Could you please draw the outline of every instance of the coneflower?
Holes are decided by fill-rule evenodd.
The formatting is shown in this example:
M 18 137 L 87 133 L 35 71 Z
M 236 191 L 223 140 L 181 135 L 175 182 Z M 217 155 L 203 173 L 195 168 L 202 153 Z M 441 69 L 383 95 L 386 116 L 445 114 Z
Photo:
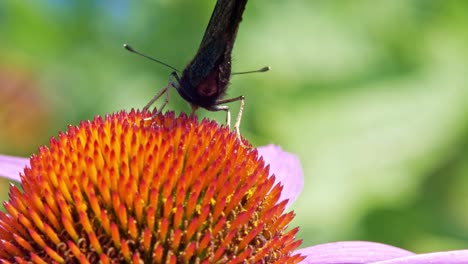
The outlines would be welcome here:
M 304 258 L 293 252 L 301 243 L 295 238 L 298 228 L 288 229 L 288 225 L 295 215 L 284 210 L 288 200 L 279 201 L 282 188 L 269 173 L 268 168 L 255 149 L 242 146 L 234 133 L 228 129 L 206 120 L 200 122 L 183 114 L 176 118 L 173 113 L 151 117 L 149 112 L 132 111 L 128 113 L 123 112 L 81 123 L 78 127 L 70 126 L 68 131 L 50 140 L 50 147 L 41 147 L 37 155 L 33 155 L 21 178 L 22 191 L 16 187 L 11 187 L 10 200 L 4 203 L 7 213 L 0 213 L 0 262 L 5 263 L 297 263 Z

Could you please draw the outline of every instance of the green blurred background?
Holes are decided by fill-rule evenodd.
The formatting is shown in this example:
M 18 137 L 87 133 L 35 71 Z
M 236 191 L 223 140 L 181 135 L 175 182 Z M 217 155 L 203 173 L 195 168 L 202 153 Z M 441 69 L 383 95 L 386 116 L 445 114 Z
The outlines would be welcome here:
M 251 70 L 266 65 L 273 66 L 270 73 L 233 76 L 228 96 L 246 95 L 246 101 L 241 132 L 255 145 L 274 143 L 299 156 L 305 173 L 304 191 L 292 208 L 298 213 L 293 225 L 301 225 L 300 235 L 305 246 L 339 240 L 368 240 L 387 243 L 418 252 L 468 248 L 468 91 L 467 87 L 468 51 L 468 2 L 451 0 L 333 1 L 311 1 L 250 0 L 244 14 L 233 54 L 233 71 Z M 29 156 L 70 124 L 122 109 L 140 108 L 168 82 L 170 70 L 125 51 L 121 44 L 126 43 L 181 70 L 196 51 L 214 6 L 214 0 L 162 0 L 144 1 L 64 0 L 32 1 L 2 0 L 0 7 L 0 154 Z M 173 92 L 168 109 L 189 112 L 191 108 Z M 202 110 L 197 113 L 224 122 L 224 113 L 208 113 Z M 4 180 L 0 193 L 7 200 L 8 183 Z M 233 103 L 233 114 L 238 110 L 238 104 Z

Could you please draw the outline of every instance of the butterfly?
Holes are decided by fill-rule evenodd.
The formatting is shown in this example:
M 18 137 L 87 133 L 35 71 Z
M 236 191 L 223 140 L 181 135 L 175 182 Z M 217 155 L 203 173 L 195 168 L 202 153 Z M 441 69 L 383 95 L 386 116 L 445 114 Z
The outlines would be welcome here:
M 200 107 L 210 111 L 226 111 L 226 122 L 229 127 L 231 120 L 230 109 L 226 104 L 231 102 L 240 101 L 240 107 L 236 122 L 234 127 L 240 140 L 240 130 L 239 130 L 245 99 L 243 95 L 231 98 L 224 99 L 225 94 L 228 87 L 231 75 L 231 55 L 237 33 L 247 2 L 247 0 L 218 0 L 211 17 L 196 55 L 181 73 L 176 69 L 165 63 L 140 53 L 126 44 L 123 46 L 128 50 L 148 58 L 164 65 L 174 70 L 171 74 L 172 80 L 153 97 L 143 109 L 149 109 L 154 102 L 165 94 L 165 100 L 159 111 L 162 110 L 169 100 L 169 89 L 173 87 L 178 91 L 179 95 L 187 101 L 192 106 L 192 114 Z M 263 72 L 268 71 L 271 67 L 265 67 L 255 71 L 232 73 L 235 74 L 241 74 L 255 72 Z

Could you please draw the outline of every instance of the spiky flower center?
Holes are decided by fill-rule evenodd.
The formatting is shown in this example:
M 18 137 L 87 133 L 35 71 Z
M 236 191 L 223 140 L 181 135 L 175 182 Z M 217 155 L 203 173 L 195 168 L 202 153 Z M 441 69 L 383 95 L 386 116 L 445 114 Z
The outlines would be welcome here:
M 279 202 L 281 187 L 269 173 L 262 160 L 257 157 L 257 151 L 240 146 L 235 133 L 206 120 L 201 122 L 183 115 L 176 118 L 173 113 L 151 117 L 151 113 L 133 111 L 119 113 L 81 123 L 78 127 L 69 127 L 68 131 L 51 140 L 49 148 L 43 147 L 31 158 L 30 167 L 25 169 L 22 179 L 23 192 L 12 186 L 9 201 L 4 203 L 7 213 L 0 213 L 0 262 L 5 263 L 242 263 L 297 263 L 303 258 L 291 252 L 301 243 L 295 239 L 296 229 L 287 232 L 286 228 L 294 213 L 284 213 L 285 201 Z

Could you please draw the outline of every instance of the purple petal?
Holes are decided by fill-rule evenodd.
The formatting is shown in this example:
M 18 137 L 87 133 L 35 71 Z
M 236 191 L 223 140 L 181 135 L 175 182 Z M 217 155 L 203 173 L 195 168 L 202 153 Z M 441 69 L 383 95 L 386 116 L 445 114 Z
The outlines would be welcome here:
M 294 253 L 299 253 L 307 258 L 300 263 L 306 264 L 336 264 L 340 263 L 355 264 L 367 263 L 392 259 L 405 257 L 414 255 L 414 253 L 395 247 L 383 244 L 363 241 L 346 241 L 344 242 L 339 242 L 323 244 L 318 245 L 298 250 Z
M 30 159 L 17 157 L 0 155 L 0 176 L 2 176 L 15 181 L 20 181 L 20 174 L 27 165 L 29 165 L 29 160 Z
M 434 264 L 464 264 L 468 263 L 468 250 L 460 250 L 456 251 L 451 251 L 422 254 L 392 259 L 391 260 L 383 261 L 372 262 L 372 264 L 425 264 L 429 263 Z
M 287 206 L 288 208 L 301 192 L 303 185 L 303 174 L 300 162 L 296 155 L 283 151 L 279 146 L 273 145 L 262 146 L 257 148 L 258 152 L 263 158 L 266 164 L 270 164 L 270 173 L 275 174 L 277 181 L 280 181 L 283 185 L 283 189 L 280 200 L 289 199 Z

